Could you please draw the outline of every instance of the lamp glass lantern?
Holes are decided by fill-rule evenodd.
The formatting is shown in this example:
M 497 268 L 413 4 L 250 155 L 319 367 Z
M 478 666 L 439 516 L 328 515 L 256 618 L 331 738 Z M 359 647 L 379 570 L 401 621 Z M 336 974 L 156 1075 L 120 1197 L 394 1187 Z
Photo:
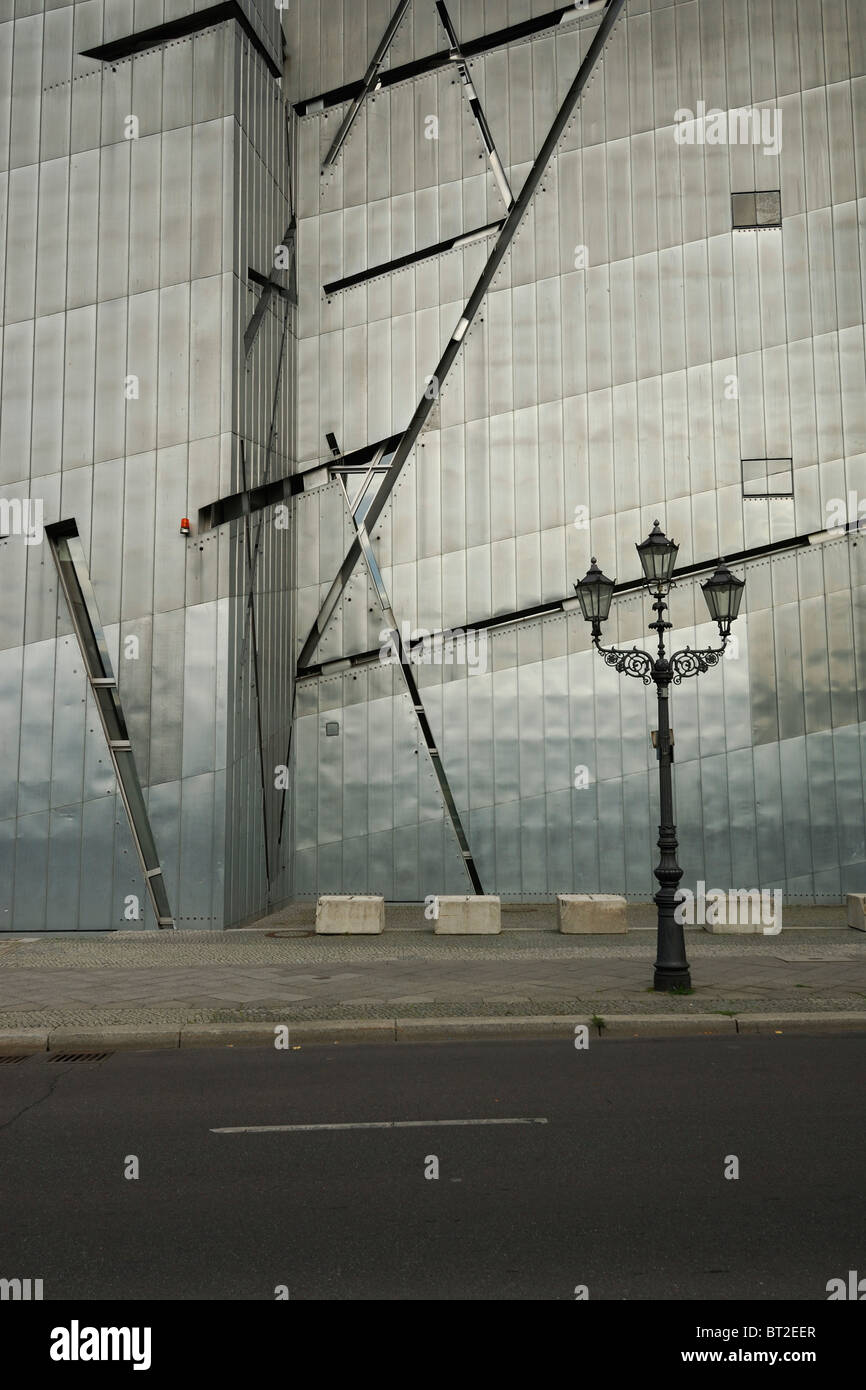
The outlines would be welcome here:
M 597 564 L 596 558 L 592 556 L 591 565 L 585 577 L 574 585 L 585 620 L 593 624 L 595 630 L 608 618 L 616 581 L 605 576 Z
M 679 545 L 667 537 L 656 520 L 649 536 L 641 543 L 636 546 L 647 583 L 654 592 L 667 589 L 671 582 Z
M 732 623 L 737 618 L 745 586 L 745 582 L 736 578 L 724 562 L 720 561 L 714 573 L 701 587 L 712 619 L 718 624 L 722 637 L 729 635 Z

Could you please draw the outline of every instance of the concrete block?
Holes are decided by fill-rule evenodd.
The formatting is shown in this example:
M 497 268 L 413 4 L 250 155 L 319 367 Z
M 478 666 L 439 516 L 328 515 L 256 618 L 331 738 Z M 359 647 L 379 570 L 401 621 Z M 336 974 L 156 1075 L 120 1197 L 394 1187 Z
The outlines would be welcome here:
M 0 1031 L 0 1055 L 21 1055 L 46 1051 L 48 1046 L 48 1029 L 9 1029 Z
M 847 921 L 850 928 L 861 931 L 866 931 L 866 894 L 847 894 Z
M 434 934 L 496 934 L 501 932 L 501 906 L 499 896 L 475 895 L 440 895 L 436 900 L 438 914 L 435 920 Z
M 385 914 L 384 898 L 380 896 L 350 895 L 325 895 L 318 898 L 316 913 L 316 934 L 379 934 L 384 930 Z
M 559 932 L 569 934 L 621 934 L 627 932 L 626 899 L 620 896 L 595 894 L 591 895 L 557 895 L 557 911 Z

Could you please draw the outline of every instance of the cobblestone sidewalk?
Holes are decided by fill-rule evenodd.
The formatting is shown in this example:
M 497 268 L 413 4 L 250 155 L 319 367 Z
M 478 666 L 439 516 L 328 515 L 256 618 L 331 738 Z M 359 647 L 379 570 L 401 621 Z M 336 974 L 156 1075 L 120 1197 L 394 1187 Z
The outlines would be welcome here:
M 797 930 L 774 937 L 721 937 L 695 931 L 686 934 L 694 991 L 686 996 L 657 994 L 651 990 L 655 934 L 641 929 L 622 937 L 567 938 L 537 922 L 532 929 L 508 929 L 497 937 L 436 937 L 429 931 L 391 929 L 376 938 L 315 937 L 307 927 L 278 922 L 266 930 L 17 938 L 0 942 L 0 1028 L 210 1022 L 446 1016 L 618 1013 L 863 1012 L 866 1007 L 866 935 L 846 929 Z

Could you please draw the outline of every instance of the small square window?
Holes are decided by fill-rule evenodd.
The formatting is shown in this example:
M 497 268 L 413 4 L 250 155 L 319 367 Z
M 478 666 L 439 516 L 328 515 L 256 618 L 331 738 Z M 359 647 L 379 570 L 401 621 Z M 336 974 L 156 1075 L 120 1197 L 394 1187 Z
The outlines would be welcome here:
M 334 737 L 339 736 L 340 730 L 340 726 L 338 722 L 334 721 L 327 721 L 325 727 L 325 735 L 328 737 Z
M 780 459 L 745 459 L 741 461 L 743 495 L 746 500 L 752 498 L 759 499 L 793 497 L 793 465 L 790 457 Z
M 732 194 L 732 224 L 734 229 L 780 228 L 782 224 L 781 213 L 781 194 L 779 190 L 761 190 L 763 191 L 744 192 Z

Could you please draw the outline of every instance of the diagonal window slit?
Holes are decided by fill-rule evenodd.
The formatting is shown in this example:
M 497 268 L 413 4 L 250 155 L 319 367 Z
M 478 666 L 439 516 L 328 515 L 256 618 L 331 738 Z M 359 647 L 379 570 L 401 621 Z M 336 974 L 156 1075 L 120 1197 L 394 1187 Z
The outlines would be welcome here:
M 354 274 L 328 283 L 323 286 L 324 294 L 328 297 L 376 279 L 459 249 L 497 234 L 501 230 L 502 219 L 436 243 Z
M 485 54 L 505 46 L 527 41 L 566 26 L 579 19 L 597 17 L 604 10 L 607 0 L 579 0 L 573 3 L 486 34 L 463 44 L 463 54 L 466 59 Z M 389 69 L 380 74 L 375 87 L 377 91 L 411 81 L 449 66 L 454 61 L 451 49 L 443 49 Z M 363 88 L 363 81 L 354 81 L 296 103 L 294 108 L 299 117 L 310 116 L 343 104 L 356 98 Z
M 579 600 L 572 594 L 560 599 L 552 600 L 486 618 L 466 622 L 461 629 L 467 633 L 492 632 L 522 622 L 579 610 Z M 850 533 L 856 533 L 860 524 L 856 519 L 843 526 L 822 532 L 808 533 L 735 552 L 726 552 L 724 558 L 727 564 L 739 564 L 785 552 L 790 552 Z M 381 661 L 379 648 L 298 668 L 297 680 L 305 680 L 327 674 L 339 665 L 345 670 Z M 716 557 L 678 567 L 673 574 L 674 581 L 684 580 L 713 570 L 721 557 Z M 425 641 L 435 645 L 448 635 L 444 632 L 435 632 L 409 643 L 410 656 L 423 648 Z M 645 580 L 641 578 L 618 582 L 614 587 L 614 595 L 636 592 L 644 587 Z
M 88 679 L 97 707 L 150 900 L 159 928 L 173 929 L 175 925 L 121 704 L 80 538 L 74 520 L 45 528 L 84 662 Z
M 248 18 L 238 0 L 221 0 L 221 2 L 138 32 L 82 52 L 81 56 L 108 63 L 115 62 L 155 47 L 169 43 L 227 21 L 236 21 L 265 63 L 274 78 L 282 77 L 281 69 Z
M 342 147 L 348 136 L 367 95 L 376 83 L 379 71 L 409 6 L 410 0 L 400 0 L 373 56 L 359 88 L 356 92 L 327 154 L 322 164 L 321 171 L 324 175 L 336 160 Z
M 366 473 L 378 454 L 380 460 L 375 466 L 377 472 L 386 470 L 389 459 L 399 441 L 399 434 L 331 459 L 327 463 L 318 462 L 292 474 L 222 498 L 199 509 L 197 532 L 210 530 L 246 515 L 289 500 L 298 494 L 315 490 L 329 482 L 339 473 L 345 475 Z
M 364 520 L 374 496 L 367 491 L 375 468 L 381 457 L 380 453 L 370 468 L 353 500 L 350 499 L 346 478 L 340 473 L 341 483 L 367 568 L 390 633 L 390 642 L 400 668 L 442 797 L 446 814 L 458 843 L 461 857 L 475 894 L 483 895 L 483 888 L 465 830 L 451 789 L 446 770 L 431 727 L 380 569 L 378 565 Z
M 511 209 L 514 199 L 505 171 L 495 147 L 491 131 L 473 83 L 466 60 L 444 0 L 436 0 L 436 9 L 449 41 L 451 58 L 455 63 L 474 119 L 478 128 L 489 162 L 506 209 Z

